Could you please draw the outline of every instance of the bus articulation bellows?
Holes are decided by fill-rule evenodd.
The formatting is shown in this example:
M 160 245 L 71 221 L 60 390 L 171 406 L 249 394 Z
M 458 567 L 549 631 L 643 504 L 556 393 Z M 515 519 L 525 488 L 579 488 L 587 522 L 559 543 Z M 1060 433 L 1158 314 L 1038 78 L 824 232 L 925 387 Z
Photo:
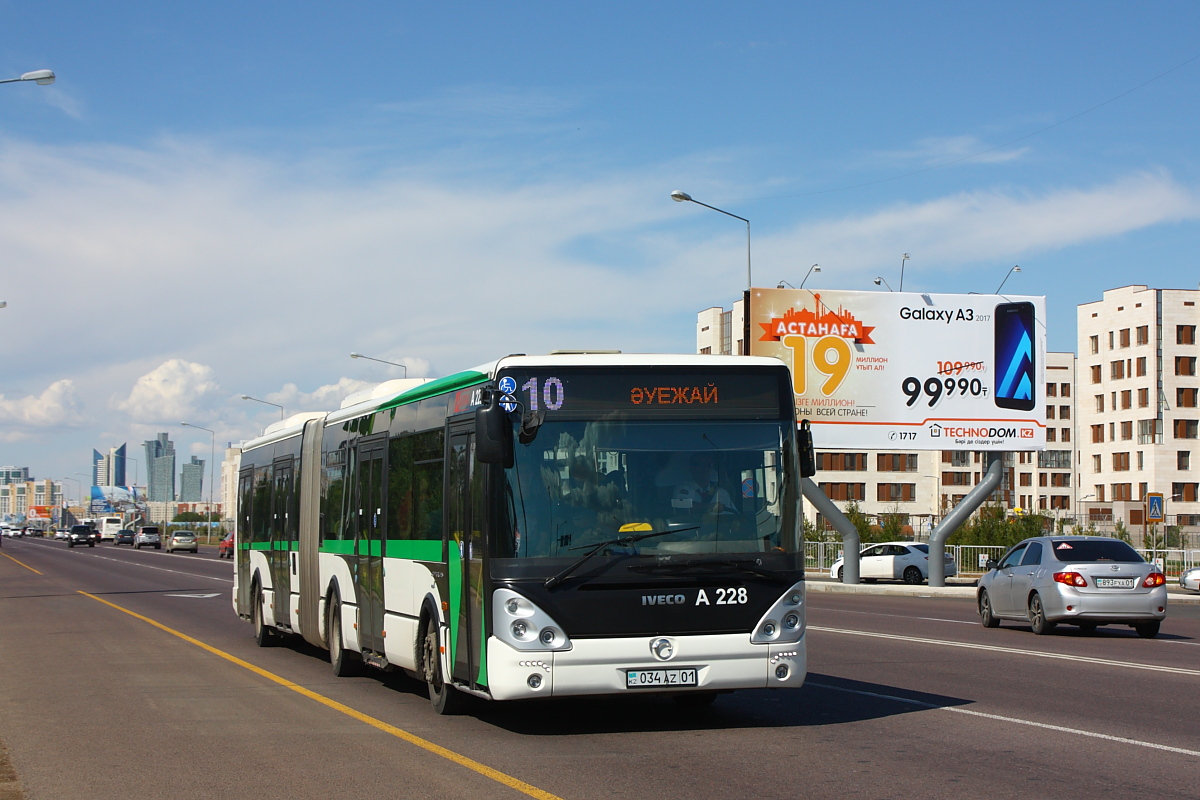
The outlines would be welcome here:
M 244 446 L 239 474 L 234 607 L 252 623 L 260 646 L 289 633 L 329 650 L 335 674 L 349 675 L 361 664 L 406 671 L 426 681 L 434 708 L 446 714 L 467 694 L 498 700 L 656 691 L 677 693 L 701 701 L 737 688 L 800 687 L 806 676 L 805 597 L 796 419 L 788 370 L 775 359 L 745 357 L 578 354 L 510 357 L 434 381 L 392 381 L 346 401 L 337 412 L 293 416 Z

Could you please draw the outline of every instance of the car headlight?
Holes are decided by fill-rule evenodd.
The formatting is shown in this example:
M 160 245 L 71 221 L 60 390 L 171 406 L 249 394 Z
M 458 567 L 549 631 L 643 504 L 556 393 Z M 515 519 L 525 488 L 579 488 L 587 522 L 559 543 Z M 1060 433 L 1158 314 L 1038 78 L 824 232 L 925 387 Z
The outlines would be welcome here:
M 493 614 L 493 634 L 514 649 L 526 651 L 562 651 L 572 649 L 572 644 L 562 627 L 545 612 L 521 594 L 504 588 L 494 591 L 492 604 Z

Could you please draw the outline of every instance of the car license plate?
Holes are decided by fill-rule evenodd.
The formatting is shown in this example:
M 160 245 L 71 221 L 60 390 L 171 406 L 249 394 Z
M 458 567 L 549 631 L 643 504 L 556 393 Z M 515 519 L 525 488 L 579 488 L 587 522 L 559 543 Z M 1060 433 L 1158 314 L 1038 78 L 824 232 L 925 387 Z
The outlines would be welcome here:
M 686 687 L 698 685 L 697 676 L 697 669 L 693 668 L 681 669 L 626 670 L 626 688 Z
M 1137 579 L 1131 578 L 1096 578 L 1096 584 L 1098 588 L 1133 588 Z

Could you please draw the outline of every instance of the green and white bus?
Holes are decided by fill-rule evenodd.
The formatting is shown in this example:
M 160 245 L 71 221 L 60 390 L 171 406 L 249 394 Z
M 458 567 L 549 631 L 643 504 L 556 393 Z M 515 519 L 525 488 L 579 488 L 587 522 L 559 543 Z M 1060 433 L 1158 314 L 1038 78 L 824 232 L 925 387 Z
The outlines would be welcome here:
M 392 381 L 353 397 L 332 413 L 299 415 L 275 425 L 243 448 L 238 489 L 235 610 L 252 623 L 260 646 L 290 633 L 329 650 L 335 674 L 348 675 L 363 665 L 404 670 L 427 683 L 434 708 L 448 714 L 465 695 L 504 700 L 558 696 L 667 691 L 698 702 L 740 688 L 801 687 L 806 675 L 804 571 L 796 418 L 788 369 L 770 358 L 671 355 L 555 354 L 512 356 L 434 381 Z

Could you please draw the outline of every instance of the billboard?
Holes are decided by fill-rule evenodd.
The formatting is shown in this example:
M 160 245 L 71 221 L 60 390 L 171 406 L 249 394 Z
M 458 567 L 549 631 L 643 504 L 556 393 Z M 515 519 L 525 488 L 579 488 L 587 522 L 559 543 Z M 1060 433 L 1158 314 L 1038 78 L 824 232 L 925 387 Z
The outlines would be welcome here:
M 791 367 L 798 418 L 810 420 L 817 448 L 964 450 L 1041 450 L 1045 443 L 1044 377 L 1046 341 L 1044 297 L 775 289 L 751 289 L 746 320 L 751 355 L 776 356 Z
M 127 510 L 134 510 L 142 499 L 137 496 L 137 488 L 125 486 L 92 486 L 88 508 L 90 514 L 101 514 L 116 513 Z

